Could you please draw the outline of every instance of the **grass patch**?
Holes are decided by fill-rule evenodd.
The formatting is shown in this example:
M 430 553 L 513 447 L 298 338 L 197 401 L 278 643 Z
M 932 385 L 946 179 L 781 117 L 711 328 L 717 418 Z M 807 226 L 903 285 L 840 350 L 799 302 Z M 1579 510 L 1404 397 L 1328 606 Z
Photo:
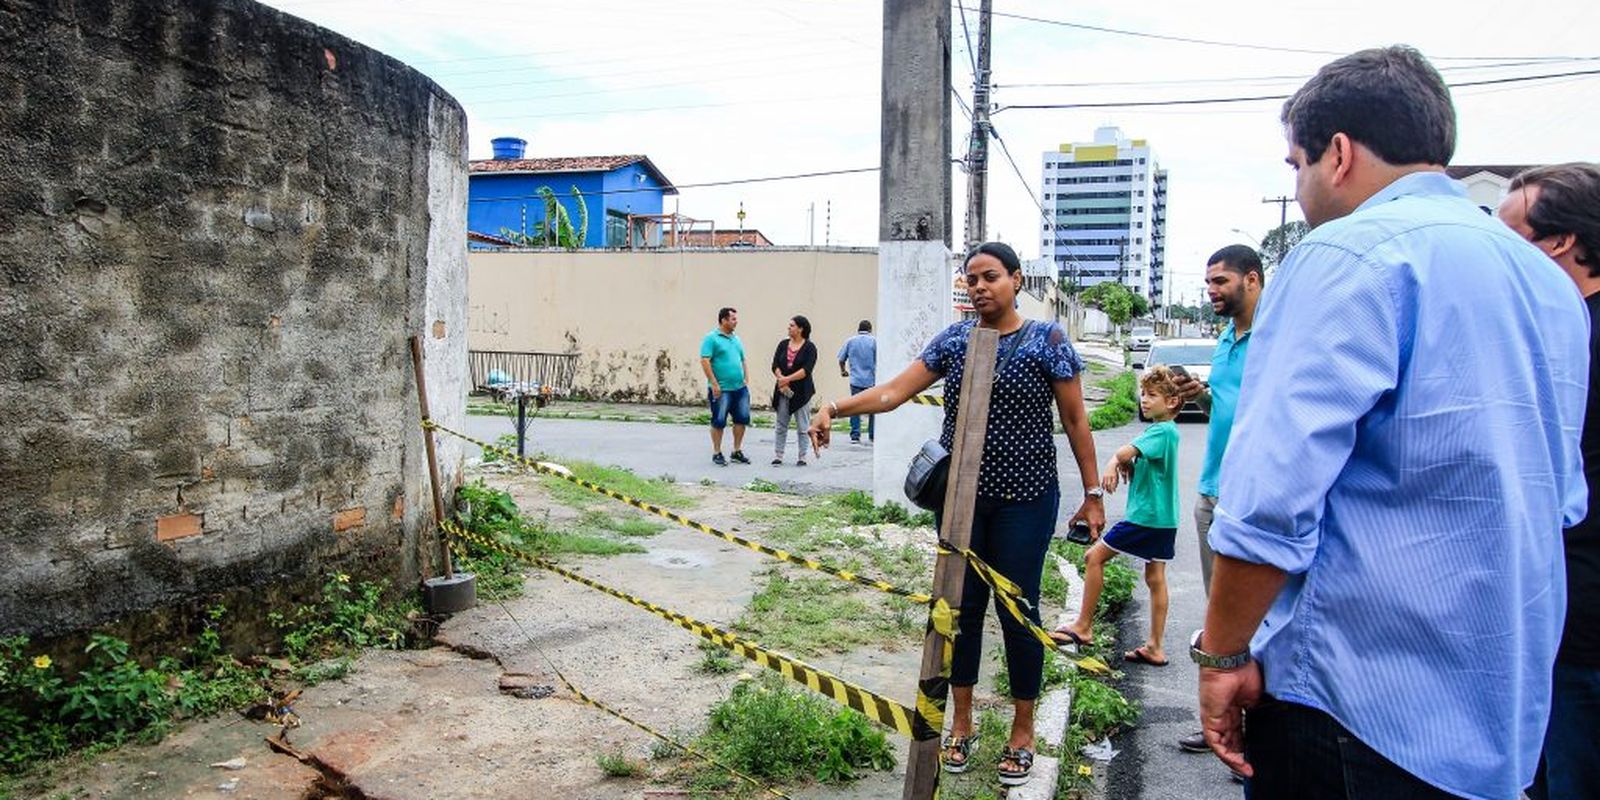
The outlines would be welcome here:
M 580 532 L 552 532 L 550 539 L 549 553 L 578 555 L 609 556 L 630 553 L 645 553 L 647 549 L 636 543 L 619 541 L 606 536 Z
M 1140 573 L 1126 563 L 1124 558 L 1118 557 L 1104 564 L 1104 585 L 1096 610 L 1096 619 L 1111 619 L 1130 602 L 1140 579 Z M 1052 560 L 1047 560 L 1041 582 L 1041 598 L 1062 606 L 1066 601 L 1067 584 Z M 1088 548 L 1060 539 L 1053 539 L 1050 545 L 1050 553 L 1064 558 L 1074 566 L 1081 578 L 1085 570 L 1085 555 Z
M 845 783 L 856 779 L 865 770 L 889 770 L 896 764 L 893 749 L 884 732 L 859 713 L 782 682 L 777 676 L 765 675 L 758 679 L 738 682 L 728 697 L 709 709 L 706 728 L 696 744 L 725 763 L 759 780 L 779 784 L 806 783 Z M 696 762 L 691 767 L 690 790 L 712 792 L 744 788 L 724 771 Z
M 562 462 L 578 478 L 611 489 L 638 500 L 670 508 L 678 509 L 692 507 L 693 499 L 676 484 L 658 479 L 643 478 L 624 468 L 583 461 Z M 542 476 L 541 481 L 554 500 L 575 508 L 586 509 L 598 504 L 617 502 L 562 478 L 551 476 Z
M 1091 430 L 1101 430 L 1118 427 L 1127 424 L 1134 419 L 1138 411 L 1137 386 L 1133 372 L 1124 372 L 1098 385 L 1107 389 L 1109 393 L 1104 404 L 1092 411 L 1089 418 Z
M 890 615 L 879 613 L 855 587 L 830 577 L 805 574 L 792 577 L 774 568 L 766 585 L 754 595 L 736 627 L 765 646 L 785 652 L 806 656 L 827 653 L 847 652 L 863 645 L 902 639 L 917 629 L 912 615 L 901 615 L 901 621 Z
M 995 781 L 994 765 L 998 762 L 1002 749 L 1009 740 L 1010 722 L 1000 711 L 990 708 L 977 711 L 974 727 L 977 739 L 969 757 L 972 767 L 968 772 L 954 775 L 946 774 L 941 775 L 940 797 L 944 800 L 1003 800 Z
M 645 773 L 645 768 L 637 761 L 629 758 L 619 749 L 598 754 L 595 761 L 604 775 L 609 778 L 631 778 L 638 777 Z
M 744 490 L 759 493 L 776 493 L 780 491 L 780 487 L 775 482 L 762 478 L 755 478 L 742 487 Z
M 607 531 L 628 537 L 647 537 L 657 535 L 668 527 L 667 523 L 656 519 L 637 516 L 622 518 L 613 516 L 597 509 L 591 509 L 580 516 L 579 525 L 587 531 Z
M 706 675 L 725 675 L 739 670 L 744 664 L 741 660 L 733 656 L 724 648 L 706 641 L 702 641 L 699 646 L 702 656 L 701 660 L 697 663 L 695 669 L 698 673 Z

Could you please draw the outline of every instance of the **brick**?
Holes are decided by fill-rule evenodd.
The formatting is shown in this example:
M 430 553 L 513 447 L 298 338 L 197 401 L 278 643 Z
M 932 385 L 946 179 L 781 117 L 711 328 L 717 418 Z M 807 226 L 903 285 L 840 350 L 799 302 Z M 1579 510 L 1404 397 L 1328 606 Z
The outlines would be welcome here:
M 189 537 L 201 535 L 203 531 L 204 520 L 203 515 L 185 513 L 166 516 L 157 519 L 156 536 L 157 541 L 166 542 Z
M 404 496 L 400 495 L 395 498 L 392 513 L 392 519 L 397 522 L 403 521 L 405 506 Z
M 436 320 L 432 326 L 432 334 L 435 339 L 444 339 L 446 335 L 446 323 L 442 320 Z
M 333 531 L 340 532 L 364 525 L 366 511 L 364 507 L 359 506 L 340 510 L 333 515 Z

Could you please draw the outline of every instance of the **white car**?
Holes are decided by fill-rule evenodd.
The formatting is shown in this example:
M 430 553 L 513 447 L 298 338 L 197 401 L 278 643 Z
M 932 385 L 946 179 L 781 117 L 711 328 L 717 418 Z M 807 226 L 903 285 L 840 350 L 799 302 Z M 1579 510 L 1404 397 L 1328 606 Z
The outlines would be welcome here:
M 1143 364 L 1139 365 L 1141 377 L 1144 370 L 1156 365 L 1164 365 L 1169 367 L 1182 367 L 1184 371 L 1204 384 L 1208 383 L 1212 359 L 1217 343 L 1216 339 L 1169 339 L 1155 343 L 1151 348 Z M 1194 401 L 1188 401 L 1180 411 L 1180 415 L 1184 413 L 1197 413 L 1209 420 L 1209 415 Z M 1141 410 L 1139 417 L 1141 421 L 1147 421 Z
M 1148 351 L 1156 340 L 1156 333 L 1152 327 L 1140 326 L 1131 329 L 1128 344 L 1128 349 L 1134 351 Z

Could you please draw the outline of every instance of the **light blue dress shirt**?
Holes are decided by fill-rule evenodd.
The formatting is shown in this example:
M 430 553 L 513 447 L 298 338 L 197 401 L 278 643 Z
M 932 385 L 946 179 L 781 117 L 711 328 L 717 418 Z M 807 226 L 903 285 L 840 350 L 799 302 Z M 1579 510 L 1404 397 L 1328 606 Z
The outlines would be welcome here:
M 1212 400 L 1207 433 L 1207 446 L 1198 485 L 1198 494 L 1214 497 L 1218 496 L 1220 467 L 1231 433 L 1251 335 L 1249 330 L 1241 336 L 1236 334 L 1234 323 L 1230 323 L 1218 340 L 1213 356 L 1207 381 Z
M 1585 517 L 1587 499 L 1578 446 L 1586 400 L 1588 321 L 1576 288 L 1553 262 L 1477 207 L 1441 172 L 1401 177 L 1346 217 L 1318 226 L 1287 258 L 1260 302 L 1231 443 L 1223 459 L 1220 501 L 1208 539 L 1215 553 L 1283 569 L 1290 577 L 1251 643 L 1272 696 L 1326 711 L 1378 753 L 1430 784 L 1472 798 L 1516 799 L 1533 776 L 1548 715 L 1552 666 L 1562 627 L 1565 599 L 1561 530 Z
M 848 362 L 849 379 L 851 386 L 869 387 L 875 385 L 876 343 L 874 336 L 867 333 L 858 333 L 846 341 L 839 351 L 837 360 Z

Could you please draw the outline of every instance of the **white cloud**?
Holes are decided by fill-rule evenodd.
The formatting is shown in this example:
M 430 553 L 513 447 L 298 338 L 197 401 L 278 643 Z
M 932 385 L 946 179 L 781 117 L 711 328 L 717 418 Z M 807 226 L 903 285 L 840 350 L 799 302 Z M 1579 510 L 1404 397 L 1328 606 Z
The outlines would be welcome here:
M 674 182 L 685 183 L 872 166 L 878 162 L 881 4 L 871 0 L 789 3 L 766 0 L 698 0 L 561 3 L 340 0 L 284 0 L 272 3 L 407 61 L 445 85 L 468 110 L 473 157 L 486 156 L 493 135 L 521 134 L 539 155 L 645 152 Z M 1000 0 L 995 11 L 1188 37 L 1337 52 L 1400 41 L 1416 45 L 1443 67 L 1475 66 L 1452 58 L 1589 55 L 1600 6 L 1575 0 L 1541 3 L 1524 12 L 1490 0 L 1414 4 L 1357 0 L 1337 4 L 1304 0 L 1236 0 L 1225 5 L 1159 0 L 1134 5 L 1104 1 Z M 1000 111 L 993 120 L 1034 191 L 1039 191 L 1040 153 L 1065 141 L 1088 139 L 1097 125 L 1110 123 L 1150 142 L 1170 176 L 1169 249 L 1175 295 L 1196 297 L 1205 255 L 1239 238 L 1232 227 L 1260 235 L 1278 222 L 1278 209 L 1260 199 L 1293 191 L 1274 101 L 1229 106 Z M 1215 47 L 1121 36 L 997 17 L 994 22 L 994 100 L 1002 105 L 1288 93 L 1331 56 Z M 1460 163 L 1527 163 L 1593 158 L 1600 77 L 1566 82 L 1457 90 Z M 730 227 L 743 200 L 747 222 L 780 243 L 807 243 L 808 207 L 816 203 L 816 242 L 824 241 L 826 203 L 832 202 L 832 242 L 868 246 L 877 239 L 878 176 L 870 174 L 683 191 L 680 211 Z M 991 159 L 989 233 L 1006 237 L 1028 255 L 1038 253 L 1036 206 L 996 148 Z M 1023 88 L 1015 84 L 1194 80 L 1289 75 L 1269 81 L 1139 86 Z M 970 97 L 971 69 L 959 21 L 951 32 L 955 88 Z M 1535 67 L 1514 70 L 1450 69 L 1451 81 L 1541 70 Z M 965 185 L 958 171 L 953 188 L 953 225 L 960 230 Z M 953 151 L 965 152 L 966 121 L 956 112 Z

